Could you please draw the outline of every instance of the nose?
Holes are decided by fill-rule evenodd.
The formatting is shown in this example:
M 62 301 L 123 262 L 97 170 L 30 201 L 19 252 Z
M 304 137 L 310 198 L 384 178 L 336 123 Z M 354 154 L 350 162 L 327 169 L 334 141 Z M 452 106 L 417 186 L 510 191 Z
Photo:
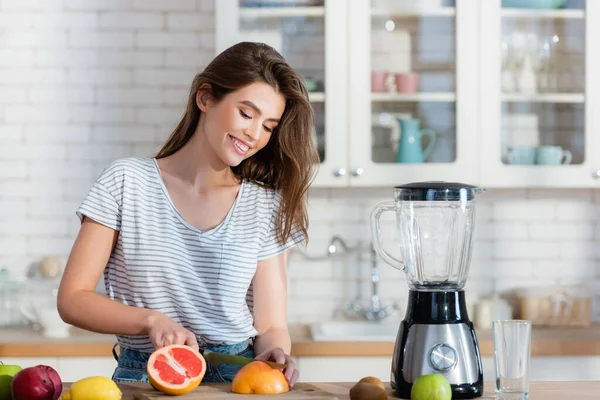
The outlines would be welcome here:
M 256 122 L 247 127 L 244 132 L 245 136 L 246 136 L 253 141 L 258 141 L 260 137 L 262 128 L 262 126 L 260 123 Z

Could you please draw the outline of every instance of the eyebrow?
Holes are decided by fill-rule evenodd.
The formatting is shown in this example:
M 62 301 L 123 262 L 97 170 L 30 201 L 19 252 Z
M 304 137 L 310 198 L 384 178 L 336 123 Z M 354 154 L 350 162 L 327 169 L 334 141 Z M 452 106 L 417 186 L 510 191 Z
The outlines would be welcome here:
M 243 101 L 238 102 L 251 108 L 256 111 L 259 115 L 262 115 L 262 113 L 260 109 L 252 102 L 247 100 Z M 266 120 L 269 121 L 271 121 L 279 124 L 280 120 L 275 118 L 270 118 Z

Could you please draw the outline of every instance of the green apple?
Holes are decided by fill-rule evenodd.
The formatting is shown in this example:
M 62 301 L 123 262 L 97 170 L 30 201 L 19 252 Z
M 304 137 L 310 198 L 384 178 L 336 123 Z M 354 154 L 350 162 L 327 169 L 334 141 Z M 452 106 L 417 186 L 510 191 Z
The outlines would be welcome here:
M 0 400 L 12 400 L 11 389 L 11 383 L 14 377 L 18 372 L 22 370 L 22 367 L 15 365 L 5 365 L 0 362 Z
M 452 400 L 452 390 L 450 384 L 444 376 L 440 374 L 421 375 L 413 384 L 411 391 L 411 400 Z

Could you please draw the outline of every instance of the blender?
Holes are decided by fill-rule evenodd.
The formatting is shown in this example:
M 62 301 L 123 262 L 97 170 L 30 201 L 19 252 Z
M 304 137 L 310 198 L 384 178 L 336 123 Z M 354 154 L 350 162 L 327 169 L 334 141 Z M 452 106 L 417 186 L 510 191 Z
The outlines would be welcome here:
M 378 203 L 371 215 L 371 226 L 375 250 L 390 265 L 404 271 L 409 289 L 408 304 L 405 316 L 400 325 L 395 344 L 392 362 L 391 385 L 399 397 L 409 399 L 413 382 L 420 376 L 435 373 L 444 375 L 452 387 L 452 399 L 480 397 L 483 393 L 483 376 L 481 358 L 474 327 L 467 313 L 464 289 L 471 258 L 475 211 L 475 197 L 485 190 L 467 184 L 435 181 L 431 182 L 417 182 L 395 187 L 394 200 Z M 395 211 L 400 254 L 400 260 L 383 250 L 380 239 L 380 217 L 384 211 Z

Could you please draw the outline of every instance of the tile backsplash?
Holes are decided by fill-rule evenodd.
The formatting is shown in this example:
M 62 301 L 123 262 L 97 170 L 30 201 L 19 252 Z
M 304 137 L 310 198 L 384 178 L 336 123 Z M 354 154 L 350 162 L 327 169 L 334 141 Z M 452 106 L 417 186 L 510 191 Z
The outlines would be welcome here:
M 214 0 L 1 0 L 0 5 L 0 153 L 0 264 L 10 268 L 15 278 L 24 278 L 27 267 L 47 254 L 57 254 L 65 261 L 80 225 L 74 211 L 102 169 L 115 158 L 152 155 L 164 141 L 182 113 L 191 79 L 214 55 Z M 600 190 L 489 190 L 478 203 L 474 252 L 467 289 L 474 297 L 525 285 L 588 282 L 600 298 Z M 370 292 L 369 215 L 376 203 L 392 199 L 392 188 L 362 189 L 313 189 L 310 196 L 310 242 L 305 252 L 311 261 L 296 251 L 290 256 L 289 279 L 290 322 L 328 319 L 360 295 L 366 304 Z M 381 275 L 380 292 L 385 305 L 397 300 L 403 305 L 408 291 L 401 272 L 378 260 Z M 328 242 L 337 234 L 354 250 L 334 257 L 326 257 Z M 386 248 L 394 249 L 393 223 L 384 221 Z M 600 307 L 595 306 L 595 320 L 600 321 Z
M 594 320 L 600 320 L 600 190 L 505 190 L 489 189 L 477 199 L 473 255 L 465 291 L 473 298 L 484 297 L 495 291 L 504 292 L 523 287 L 586 284 L 596 293 Z M 339 235 L 352 247 L 361 246 L 362 251 L 349 253 L 311 263 L 295 252 L 290 258 L 290 269 L 292 317 L 302 321 L 329 317 L 360 295 L 365 306 L 369 306 L 371 261 L 368 246 L 370 238 L 370 213 L 378 202 L 393 200 L 393 188 L 363 189 L 313 189 L 310 198 L 310 241 L 304 253 L 312 257 L 325 256 L 330 237 Z M 388 305 L 396 301 L 404 305 L 408 290 L 402 273 L 378 258 L 381 277 L 379 288 L 382 301 Z M 390 214 L 387 219 L 382 218 L 383 246 L 393 254 L 396 243 L 393 221 L 394 216 Z

